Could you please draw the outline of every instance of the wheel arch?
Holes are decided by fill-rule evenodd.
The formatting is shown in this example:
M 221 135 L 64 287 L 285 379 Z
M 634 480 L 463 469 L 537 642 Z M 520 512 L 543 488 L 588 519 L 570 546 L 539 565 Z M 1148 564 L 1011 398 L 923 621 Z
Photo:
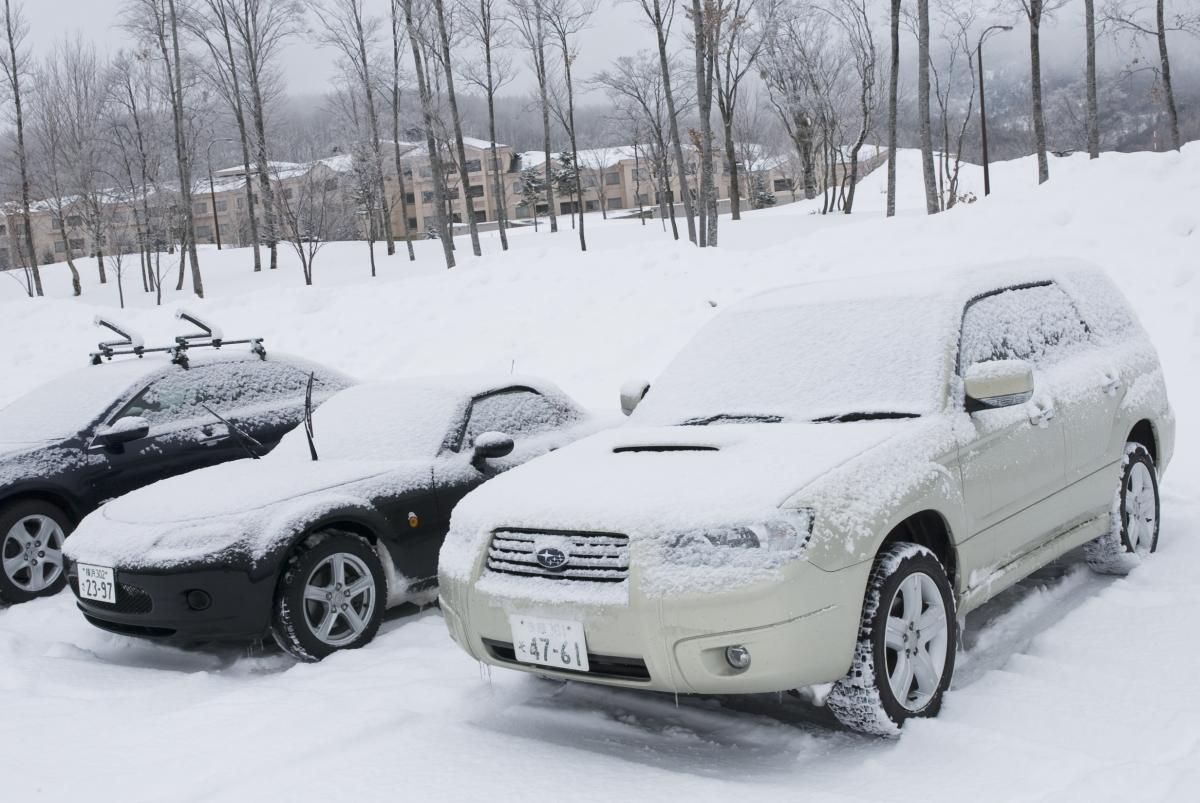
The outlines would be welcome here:
M 893 544 L 904 542 L 914 543 L 927 548 L 937 556 L 945 569 L 952 588 L 957 588 L 959 569 L 959 557 L 950 524 L 942 513 L 932 508 L 927 508 L 906 516 L 893 527 L 880 543 L 876 551 L 876 557 Z
M 25 488 L 0 494 L 0 507 L 28 501 L 39 501 L 53 505 L 64 512 L 68 517 L 72 526 L 77 526 L 82 519 L 84 514 L 80 507 L 67 493 L 49 488 Z
M 1133 426 L 1126 438 L 1126 443 L 1138 443 L 1144 446 L 1149 452 L 1156 465 L 1159 461 L 1158 435 L 1151 419 L 1143 418 Z

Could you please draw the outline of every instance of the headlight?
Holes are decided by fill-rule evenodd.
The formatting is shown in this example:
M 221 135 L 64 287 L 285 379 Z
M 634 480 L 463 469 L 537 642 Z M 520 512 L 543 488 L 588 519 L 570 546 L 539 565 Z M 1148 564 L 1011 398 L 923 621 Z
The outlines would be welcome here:
M 814 510 L 806 508 L 793 510 L 782 510 L 776 515 L 757 522 L 716 527 L 700 527 L 677 534 L 670 542 L 670 546 L 676 549 L 685 548 L 691 545 L 703 547 L 709 545 L 724 548 L 763 548 L 774 552 L 797 551 L 803 548 L 811 536 L 814 518 Z

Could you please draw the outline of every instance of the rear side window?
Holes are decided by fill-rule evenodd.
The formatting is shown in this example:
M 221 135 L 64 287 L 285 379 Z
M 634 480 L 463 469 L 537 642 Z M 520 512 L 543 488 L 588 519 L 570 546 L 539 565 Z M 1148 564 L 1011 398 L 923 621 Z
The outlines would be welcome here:
M 509 389 L 479 397 L 473 401 L 460 446 L 470 446 L 478 435 L 490 431 L 497 431 L 518 439 L 562 427 L 576 418 L 576 413 L 566 405 L 528 389 Z
M 976 299 L 968 305 L 964 315 L 960 345 L 960 370 L 965 371 L 972 364 L 994 360 L 1013 359 L 1025 360 L 1036 365 L 1050 364 L 1085 346 L 1090 337 L 1088 328 L 1068 295 L 1054 283 L 1005 290 Z
M 153 425 L 165 425 L 202 417 L 211 418 L 204 405 L 223 415 L 243 408 L 285 403 L 302 398 L 307 387 L 308 375 L 291 366 L 268 361 L 202 365 L 187 370 L 174 370 L 158 378 L 134 397 L 113 419 L 128 416 L 142 416 Z M 320 388 L 321 381 L 319 377 L 314 384 Z

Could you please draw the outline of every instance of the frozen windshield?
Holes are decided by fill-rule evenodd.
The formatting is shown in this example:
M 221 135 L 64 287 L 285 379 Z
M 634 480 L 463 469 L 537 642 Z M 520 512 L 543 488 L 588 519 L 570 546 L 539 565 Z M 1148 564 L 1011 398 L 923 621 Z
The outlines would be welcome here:
M 313 416 L 314 439 L 319 458 L 325 460 L 391 461 L 435 458 L 454 423 L 461 423 L 465 401 L 460 394 L 437 387 L 401 382 L 359 385 L 340 392 L 316 409 Z M 304 428 L 300 426 L 288 434 L 266 460 L 311 460 Z
M 746 423 L 843 419 L 848 415 L 926 414 L 941 408 L 947 372 L 948 336 L 952 339 L 955 327 L 944 306 L 929 298 L 868 298 L 773 307 L 760 301 L 721 315 L 701 331 L 670 364 L 633 415 L 636 422 L 643 425 Z
M 70 373 L 49 382 L 18 398 L 0 410 L 0 443 L 36 442 L 63 439 L 81 432 L 94 422 L 135 385 L 138 376 L 147 373 L 135 364 L 131 371 L 122 364 L 98 366 Z

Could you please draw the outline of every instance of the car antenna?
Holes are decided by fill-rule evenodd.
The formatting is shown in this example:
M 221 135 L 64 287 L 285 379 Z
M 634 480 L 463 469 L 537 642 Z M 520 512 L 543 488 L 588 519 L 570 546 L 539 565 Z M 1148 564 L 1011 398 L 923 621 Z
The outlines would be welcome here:
M 318 454 L 315 447 L 312 418 L 312 392 L 315 379 L 315 373 L 310 373 L 305 396 L 304 425 L 306 435 L 311 457 L 314 462 L 318 460 Z
M 131 329 L 97 314 L 93 321 L 95 325 L 113 332 L 119 336 L 120 340 L 103 341 L 98 344 L 98 351 L 90 354 L 92 365 L 99 365 L 105 357 L 111 360 L 113 354 L 133 354 L 141 358 L 145 352 L 144 338 Z M 128 351 L 116 351 L 117 348 L 128 347 Z

